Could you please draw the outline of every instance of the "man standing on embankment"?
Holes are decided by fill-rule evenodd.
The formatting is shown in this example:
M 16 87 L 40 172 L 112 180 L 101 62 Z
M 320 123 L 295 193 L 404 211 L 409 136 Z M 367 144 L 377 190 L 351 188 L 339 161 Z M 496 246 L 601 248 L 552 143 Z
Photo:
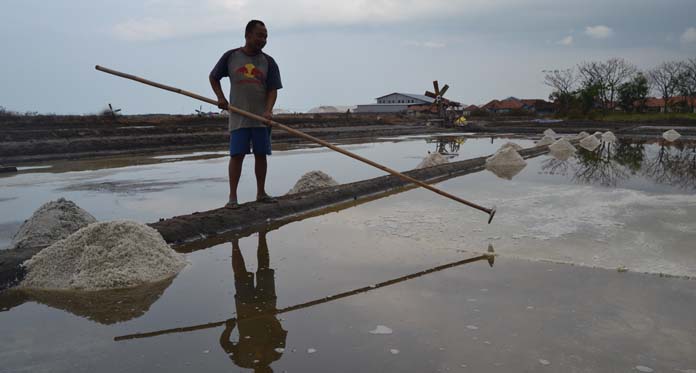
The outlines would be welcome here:
M 226 111 L 230 105 L 270 119 L 272 118 L 272 110 L 277 98 L 277 90 L 282 87 L 278 66 L 272 57 L 262 52 L 267 40 L 267 30 L 263 22 L 254 19 L 246 25 L 244 47 L 233 49 L 224 53 L 209 75 L 210 84 L 218 100 L 218 107 Z M 230 112 L 229 119 L 230 143 L 230 159 L 228 168 L 230 192 L 226 208 L 238 208 L 237 188 L 241 175 L 243 161 L 246 154 L 253 152 L 255 160 L 255 171 L 257 186 L 256 200 L 260 202 L 276 202 L 265 192 L 265 181 L 267 170 L 267 155 L 271 155 L 271 130 L 265 124 Z M 225 97 L 219 81 L 226 76 L 230 81 L 229 104 Z

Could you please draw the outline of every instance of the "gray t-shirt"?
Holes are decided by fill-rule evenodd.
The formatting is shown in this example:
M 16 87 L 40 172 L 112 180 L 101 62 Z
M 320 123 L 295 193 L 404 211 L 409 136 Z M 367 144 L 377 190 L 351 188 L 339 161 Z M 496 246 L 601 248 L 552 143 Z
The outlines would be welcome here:
M 276 90 L 282 88 L 279 70 L 277 65 L 272 57 L 262 52 L 252 56 L 247 55 L 240 47 L 224 53 L 210 73 L 210 78 L 219 80 L 227 76 L 230 80 L 230 88 L 229 101 L 232 106 L 261 116 L 265 109 L 267 93 L 270 90 Z M 230 112 L 229 121 L 229 132 L 240 128 L 257 127 L 266 126 L 261 122 L 247 118 Z

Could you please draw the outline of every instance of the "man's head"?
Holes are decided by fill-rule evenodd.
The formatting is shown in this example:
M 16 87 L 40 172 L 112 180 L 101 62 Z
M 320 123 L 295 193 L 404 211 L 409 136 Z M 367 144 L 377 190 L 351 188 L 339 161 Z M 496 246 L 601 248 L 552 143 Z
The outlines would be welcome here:
M 266 44 L 267 34 L 267 30 L 264 23 L 258 20 L 252 20 L 248 22 L 246 27 L 245 32 L 246 47 L 253 52 L 260 52 Z

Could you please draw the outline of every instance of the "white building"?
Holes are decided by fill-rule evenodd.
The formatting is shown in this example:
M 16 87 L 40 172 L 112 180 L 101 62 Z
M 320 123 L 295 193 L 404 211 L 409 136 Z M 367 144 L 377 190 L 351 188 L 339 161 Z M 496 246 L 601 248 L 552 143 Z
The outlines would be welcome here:
M 423 95 L 396 92 L 376 98 L 377 104 L 365 104 L 357 106 L 356 113 L 389 113 L 404 112 L 412 105 L 417 105 L 430 104 L 434 102 L 434 99 Z

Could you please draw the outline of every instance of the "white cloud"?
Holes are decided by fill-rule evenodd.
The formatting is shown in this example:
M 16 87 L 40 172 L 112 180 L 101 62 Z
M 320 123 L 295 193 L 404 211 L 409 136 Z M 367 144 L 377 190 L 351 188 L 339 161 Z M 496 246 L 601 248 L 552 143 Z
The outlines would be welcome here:
M 413 41 L 407 41 L 402 44 L 409 46 L 428 48 L 442 48 L 447 47 L 445 43 L 430 41 L 423 42 Z
M 695 43 L 696 43 L 696 28 L 694 27 L 688 27 L 681 36 L 680 39 L 681 42 L 686 44 Z
M 597 25 L 595 26 L 588 26 L 585 30 L 585 34 L 593 38 L 598 39 L 604 39 L 608 38 L 613 35 L 614 31 L 610 28 L 606 26 L 602 25 Z
M 118 23 L 112 30 L 116 37 L 127 40 L 157 40 L 226 31 L 236 31 L 242 29 L 248 19 L 262 19 L 271 29 L 322 26 L 378 25 L 448 18 L 465 15 L 471 15 L 518 6 L 518 2 L 514 0 L 432 0 L 428 1 L 414 0 L 296 0 L 291 2 L 275 0 L 206 0 L 199 2 L 194 2 L 179 0 L 150 0 L 142 3 L 141 8 L 134 12 L 143 16 Z M 550 0 L 532 0 L 533 3 L 544 3 Z
M 566 37 L 558 41 L 557 40 L 557 44 L 567 46 L 569 46 L 573 44 L 574 40 L 573 36 L 570 35 Z

